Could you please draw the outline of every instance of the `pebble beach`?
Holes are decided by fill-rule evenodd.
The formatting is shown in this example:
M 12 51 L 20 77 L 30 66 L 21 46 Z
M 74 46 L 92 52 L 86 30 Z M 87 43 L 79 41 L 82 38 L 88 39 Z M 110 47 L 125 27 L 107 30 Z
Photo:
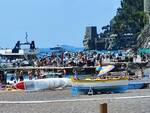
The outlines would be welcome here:
M 130 90 L 124 93 L 110 94 L 106 94 L 90 95 L 92 96 L 86 95 L 78 95 L 74 97 L 70 94 L 70 89 L 66 89 L 62 90 L 57 90 L 53 91 L 49 90 L 43 91 L 14 91 L 16 92 L 8 91 L 1 91 L 0 94 L 0 113 L 100 113 L 100 104 L 105 103 L 107 103 L 108 107 L 108 113 L 150 113 L 150 103 L 149 105 L 150 97 L 150 89 L 146 89 Z

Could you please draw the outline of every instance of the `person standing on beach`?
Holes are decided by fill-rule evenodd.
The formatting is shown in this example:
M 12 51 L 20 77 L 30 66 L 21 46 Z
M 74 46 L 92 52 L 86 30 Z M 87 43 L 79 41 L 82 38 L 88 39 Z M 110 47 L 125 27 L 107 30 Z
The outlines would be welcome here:
M 74 75 L 74 79 L 76 80 L 80 79 L 78 77 L 78 73 L 77 70 L 73 70 Z
M 15 70 L 14 74 L 16 78 L 17 83 L 19 79 L 19 70 Z
M 141 75 L 142 79 L 144 76 L 144 72 L 142 67 L 140 66 Z
M 41 70 L 37 69 L 39 70 L 36 70 L 36 79 L 41 79 Z
M 29 80 L 32 80 L 32 70 L 29 70 L 28 72 Z
M 65 78 L 67 73 L 65 69 L 64 68 L 63 73 L 63 74 Z
M 21 70 L 19 74 L 19 80 L 22 81 L 24 80 L 23 74 L 23 70 Z

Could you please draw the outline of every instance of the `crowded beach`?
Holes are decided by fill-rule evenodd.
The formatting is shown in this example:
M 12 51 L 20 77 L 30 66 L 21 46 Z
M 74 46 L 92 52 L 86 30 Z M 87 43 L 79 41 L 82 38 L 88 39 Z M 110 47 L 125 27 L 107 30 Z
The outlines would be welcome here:
M 5 57 L 5 61 L 8 63 L 12 64 L 10 65 L 1 66 L 4 72 L 7 76 L 5 82 L 5 84 L 9 84 L 16 83 L 20 81 L 29 80 L 33 80 L 49 78 L 61 78 L 71 76 L 78 74 L 82 79 L 82 76 L 87 77 L 92 77 L 97 75 L 96 67 L 101 66 L 114 65 L 115 67 L 115 71 L 108 73 L 108 75 L 112 74 L 115 78 L 115 75 L 129 75 L 129 79 L 133 80 L 139 78 L 141 78 L 145 76 L 144 69 L 148 63 L 150 59 L 149 54 L 133 54 L 134 52 L 130 49 L 131 50 L 109 51 L 102 52 L 100 51 L 85 51 L 77 52 L 63 51 L 59 52 L 54 51 L 50 53 L 46 53 L 42 56 L 38 57 L 32 57 L 34 58 L 29 60 L 23 59 L 16 60 L 6 59 L 10 57 Z M 132 67 L 137 67 L 133 70 Z M 142 66 L 144 65 L 145 67 Z M 145 75 L 148 76 L 150 75 Z M 109 78 L 111 77 L 106 77 Z
M 88 52 L 69 52 L 65 51 L 67 52 L 53 53 L 45 53 L 45 55 L 41 56 L 41 57 L 28 60 L 22 59 L 14 61 L 15 60 L 5 59 L 6 63 L 7 64 L 9 63 L 13 65 L 5 65 L 5 66 L 1 68 L 9 72 L 12 68 L 17 81 L 19 80 L 23 80 L 23 76 L 24 74 L 28 75 L 29 80 L 32 80 L 30 79 L 35 78 L 40 79 L 45 77 L 45 71 L 46 69 L 50 69 L 51 71 L 54 69 L 55 69 L 55 73 L 59 73 L 63 75 L 61 76 L 65 76 L 67 74 L 72 74 L 75 72 L 66 72 L 66 69 L 74 67 L 85 68 L 94 68 L 97 66 L 102 65 L 106 65 L 110 64 L 117 65 L 117 63 L 122 70 L 127 70 L 128 66 L 128 63 L 142 63 L 148 63 L 150 57 L 148 55 L 136 55 L 132 53 L 134 51 L 125 52 L 127 51 L 112 52 L 108 52 L 102 53 L 94 51 Z M 136 68 L 141 68 L 140 66 Z M 57 69 L 54 68 L 56 68 L 57 66 Z M 28 68 L 27 70 L 25 69 Z

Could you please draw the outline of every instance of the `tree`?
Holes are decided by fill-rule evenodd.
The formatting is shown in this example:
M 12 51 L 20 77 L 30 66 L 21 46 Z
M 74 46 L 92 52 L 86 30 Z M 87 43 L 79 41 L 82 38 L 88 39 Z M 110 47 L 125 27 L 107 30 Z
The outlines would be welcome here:
M 117 9 L 117 13 L 115 17 L 111 20 L 113 21 L 111 25 L 110 24 L 111 28 L 111 29 L 113 33 L 122 33 L 120 34 L 129 33 L 133 33 L 134 35 L 138 35 L 143 28 L 145 23 L 147 23 L 144 20 L 145 15 L 144 11 L 144 7 L 143 0 L 122 0 L 121 3 L 121 7 Z

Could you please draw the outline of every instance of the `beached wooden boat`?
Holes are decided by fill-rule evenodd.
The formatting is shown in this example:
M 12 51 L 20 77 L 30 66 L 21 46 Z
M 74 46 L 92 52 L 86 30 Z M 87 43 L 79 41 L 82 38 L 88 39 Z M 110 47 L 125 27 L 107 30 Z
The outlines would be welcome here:
M 110 65 L 106 66 L 98 67 L 97 66 L 96 71 L 99 71 L 99 74 L 98 74 L 96 79 L 81 79 L 79 80 L 76 74 L 75 76 L 71 78 L 72 84 L 72 89 L 75 89 L 79 91 L 79 92 L 88 93 L 90 91 L 95 92 L 93 93 L 102 92 L 115 92 L 113 93 L 119 92 L 123 92 L 127 90 L 128 88 L 128 77 L 124 76 L 115 77 L 113 76 L 108 76 L 108 77 L 104 74 L 106 74 L 114 68 L 114 66 L 113 65 Z M 104 76 L 105 79 L 101 79 L 104 78 L 100 76 Z
M 72 83 L 72 87 L 77 89 L 80 92 L 87 93 L 91 91 L 95 92 L 93 93 L 102 92 L 112 92 L 116 93 L 123 92 L 127 90 L 128 90 L 128 77 L 115 78 L 107 79 L 99 79 L 101 78 L 93 79 L 83 79 L 81 80 L 75 79 L 72 77 L 71 79 Z
M 146 87 L 147 85 L 148 84 L 149 84 L 150 79 L 148 77 L 144 77 L 139 79 L 138 78 L 133 80 L 129 80 L 128 88 L 129 90 L 136 89 L 141 89 Z

